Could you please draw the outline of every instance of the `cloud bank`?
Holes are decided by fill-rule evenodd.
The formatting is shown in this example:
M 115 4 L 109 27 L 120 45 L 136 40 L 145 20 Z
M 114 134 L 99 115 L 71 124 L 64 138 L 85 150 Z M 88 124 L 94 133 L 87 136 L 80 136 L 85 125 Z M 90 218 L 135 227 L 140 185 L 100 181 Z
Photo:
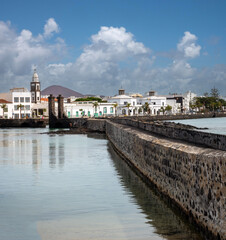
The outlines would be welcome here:
M 159 57 L 153 50 L 147 47 L 141 42 L 137 41 L 132 33 L 128 32 L 124 27 L 112 27 L 102 26 L 98 32 L 90 37 L 90 43 L 83 47 L 82 51 L 79 57 L 73 61 L 65 63 L 65 57 L 68 56 L 67 46 L 64 40 L 58 37 L 60 33 L 60 27 L 53 18 L 49 18 L 43 28 L 43 32 L 34 37 L 30 30 L 24 29 L 18 34 L 9 22 L 0 22 L 0 92 L 6 91 L 10 88 L 15 87 L 28 87 L 31 80 L 33 68 L 37 66 L 42 88 L 55 84 L 65 86 L 85 94 L 89 93 L 94 94 L 114 95 L 119 87 L 123 86 L 128 92 L 139 92 L 143 93 L 152 89 L 156 90 L 161 94 L 167 94 L 170 92 L 177 92 L 181 93 L 190 90 L 200 94 L 211 89 L 214 85 L 213 80 L 219 89 L 226 89 L 225 76 L 226 78 L 226 66 L 222 65 L 211 68 L 198 69 L 192 66 L 192 60 L 200 57 L 201 47 L 198 43 L 198 37 L 187 30 L 175 44 L 175 49 L 174 54 L 166 54 L 171 62 L 165 66 L 157 66 L 156 61 Z M 226 95 L 226 92 L 220 92 Z

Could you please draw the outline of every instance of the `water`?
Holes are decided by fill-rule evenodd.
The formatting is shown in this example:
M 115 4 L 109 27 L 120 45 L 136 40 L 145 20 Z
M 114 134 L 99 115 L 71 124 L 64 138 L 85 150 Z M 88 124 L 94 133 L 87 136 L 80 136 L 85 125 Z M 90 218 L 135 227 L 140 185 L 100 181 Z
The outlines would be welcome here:
M 220 117 L 222 118 L 209 118 L 195 119 L 177 120 L 173 120 L 173 122 L 184 124 L 186 124 L 202 128 L 209 128 L 204 130 L 199 130 L 197 131 L 211 132 L 209 133 L 221 134 L 226 135 L 226 118 L 224 117 Z
M 179 213 L 175 212 L 135 175 L 123 160 L 119 158 L 103 135 L 92 134 L 88 135 L 48 135 L 39 133 L 49 129 L 0 129 L 0 240 L 85 240 L 89 239 L 102 240 L 138 240 L 187 239 L 202 240 L 201 236 L 182 218 Z

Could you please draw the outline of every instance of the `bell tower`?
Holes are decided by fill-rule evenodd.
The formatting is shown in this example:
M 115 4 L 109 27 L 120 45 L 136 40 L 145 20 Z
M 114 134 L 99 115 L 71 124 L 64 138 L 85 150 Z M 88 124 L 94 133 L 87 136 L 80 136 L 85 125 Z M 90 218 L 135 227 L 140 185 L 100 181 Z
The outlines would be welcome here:
M 33 76 L 32 78 L 32 82 L 30 84 L 31 100 L 32 103 L 40 103 L 41 101 L 41 97 L 40 84 L 38 75 L 35 68 L 34 70 Z

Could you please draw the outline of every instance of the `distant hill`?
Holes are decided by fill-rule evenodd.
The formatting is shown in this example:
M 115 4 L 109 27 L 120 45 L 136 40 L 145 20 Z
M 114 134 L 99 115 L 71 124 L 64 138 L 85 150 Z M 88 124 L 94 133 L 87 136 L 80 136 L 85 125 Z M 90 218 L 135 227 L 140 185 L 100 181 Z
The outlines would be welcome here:
M 54 85 L 50 86 L 41 91 L 41 95 L 43 96 L 52 94 L 53 96 L 58 97 L 56 96 L 61 95 L 66 98 L 73 96 L 78 97 L 83 97 L 84 95 L 82 94 L 67 88 L 57 85 Z

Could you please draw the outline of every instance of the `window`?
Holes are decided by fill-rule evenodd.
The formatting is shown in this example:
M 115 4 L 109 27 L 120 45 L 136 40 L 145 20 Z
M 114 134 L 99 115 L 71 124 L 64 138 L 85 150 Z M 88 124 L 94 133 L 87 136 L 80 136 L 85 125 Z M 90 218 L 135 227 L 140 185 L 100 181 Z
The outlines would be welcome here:
M 19 119 L 19 114 L 15 114 L 14 116 L 16 117 L 13 118 L 18 119 Z
M 37 86 L 37 90 L 39 91 L 40 90 L 40 86 L 38 84 Z
M 125 105 L 129 102 L 124 102 L 124 106 Z
M 34 101 L 34 97 L 32 97 L 32 101 Z
M 153 102 L 153 105 L 156 105 L 156 102 Z
M 14 110 L 18 110 L 18 105 L 14 105 Z
M 37 100 L 39 100 L 39 97 L 37 97 Z
M 107 107 L 104 107 L 103 110 L 104 114 L 107 113 Z
M 164 102 L 162 102 L 162 106 L 164 106 Z
M 19 97 L 14 97 L 14 102 L 19 102 Z
M 24 97 L 20 97 L 20 102 L 24 102 Z
M 28 110 L 30 110 L 30 105 L 25 105 L 25 109 Z
M 31 91 L 35 91 L 35 84 L 32 84 L 31 87 Z
M 133 106 L 135 106 L 135 102 L 133 102 Z
M 25 97 L 25 102 L 30 102 L 30 97 Z
M 113 107 L 110 107 L 110 113 L 113 113 Z

